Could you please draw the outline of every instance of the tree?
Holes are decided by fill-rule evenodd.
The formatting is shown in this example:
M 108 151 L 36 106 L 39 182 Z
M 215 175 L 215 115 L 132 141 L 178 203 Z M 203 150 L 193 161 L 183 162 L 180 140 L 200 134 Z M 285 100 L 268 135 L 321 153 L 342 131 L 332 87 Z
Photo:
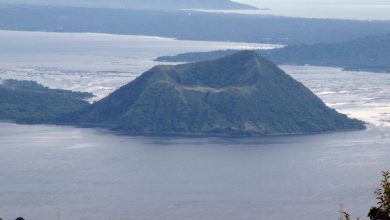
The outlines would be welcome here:
M 378 202 L 377 203 L 378 207 L 372 207 L 368 215 L 368 217 L 372 220 L 390 220 L 390 171 L 384 171 L 383 173 L 382 171 L 383 180 L 381 181 L 380 188 L 379 188 L 374 192 L 376 193 Z
M 342 215 L 343 219 L 344 220 L 351 220 L 351 215 L 347 212 L 343 210 L 341 210 Z M 356 220 L 360 220 L 360 217 L 357 217 Z
M 343 217 L 344 215 L 344 220 L 350 220 L 350 214 L 345 211 L 342 211 Z
M 24 220 L 24 218 L 20 217 L 19 217 L 14 220 Z

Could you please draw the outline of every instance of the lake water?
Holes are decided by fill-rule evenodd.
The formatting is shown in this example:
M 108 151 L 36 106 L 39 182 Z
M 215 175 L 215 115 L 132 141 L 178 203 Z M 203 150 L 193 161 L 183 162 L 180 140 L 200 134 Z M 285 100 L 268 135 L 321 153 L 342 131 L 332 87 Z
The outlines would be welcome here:
M 307 86 L 330 106 L 353 117 L 359 118 L 371 123 L 368 130 L 362 131 L 304 136 L 294 136 L 259 138 L 199 138 L 177 137 L 136 137 L 122 136 L 102 130 L 54 126 L 34 126 L 0 123 L 0 217 L 6 220 L 22 215 L 28 220 L 53 220 L 59 208 L 63 219 L 81 220 L 90 219 L 143 220 L 179 220 L 188 219 L 223 220 L 284 219 L 315 220 L 338 219 L 341 203 L 355 215 L 365 217 L 369 208 L 375 203 L 373 192 L 379 184 L 381 170 L 390 169 L 390 74 L 344 71 L 338 68 L 303 66 L 281 66 L 285 71 Z M 147 69 L 156 64 L 152 59 L 158 56 L 183 52 L 212 50 L 220 48 L 242 48 L 273 47 L 277 45 L 259 45 L 235 43 L 178 41 L 171 39 L 125 36 L 85 34 L 62 34 L 11 32 L 0 32 L 0 78 L 36 80 L 50 87 L 94 92 L 98 99 L 131 80 Z
M 318 220 L 338 219 L 339 204 L 343 203 L 347 209 L 357 215 L 365 216 L 370 206 L 375 204 L 373 192 L 379 183 L 381 170 L 390 168 L 390 128 L 371 127 L 366 131 L 328 134 L 322 135 L 261 138 L 204 138 L 134 137 L 120 136 L 99 130 L 49 126 L 28 126 L 0 123 L 0 186 L 0 212 L 3 218 L 10 219 L 20 215 L 32 220 L 50 220 L 56 217 L 57 208 L 61 209 L 63 219 L 81 220 L 88 219 L 107 219 L 126 220 L 130 219 L 159 220 L 163 219 L 178 220 L 187 219 L 224 220 L 283 219 Z

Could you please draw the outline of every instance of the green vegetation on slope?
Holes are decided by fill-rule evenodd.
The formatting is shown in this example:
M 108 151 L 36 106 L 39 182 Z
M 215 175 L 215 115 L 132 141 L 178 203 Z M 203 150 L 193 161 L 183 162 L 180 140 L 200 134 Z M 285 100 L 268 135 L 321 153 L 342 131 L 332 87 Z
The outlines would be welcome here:
M 51 121 L 60 116 L 74 112 L 86 107 L 90 104 L 82 99 L 91 98 L 93 94 L 87 93 L 75 92 L 63 90 L 51 89 L 45 87 L 32 81 L 3 80 L 0 84 L 0 120 L 9 120 L 24 123 L 38 123 Z
M 300 83 L 293 79 L 272 63 L 253 52 L 248 51 L 235 54 L 219 60 L 173 66 L 158 66 L 146 72 L 134 81 L 116 91 L 104 99 L 94 104 L 77 116 L 81 125 L 92 126 L 102 126 L 117 129 L 131 133 L 154 134 L 208 134 L 263 135 L 309 133 L 356 129 L 363 129 L 364 125 L 361 121 L 352 119 L 329 108 L 317 97 Z

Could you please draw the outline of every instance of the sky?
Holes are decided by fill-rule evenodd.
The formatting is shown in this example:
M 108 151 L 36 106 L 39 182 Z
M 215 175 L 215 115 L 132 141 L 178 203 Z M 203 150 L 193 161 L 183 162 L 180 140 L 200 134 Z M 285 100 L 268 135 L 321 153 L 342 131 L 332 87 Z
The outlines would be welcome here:
M 315 5 L 319 6 L 330 5 L 347 5 L 351 6 L 368 5 L 372 6 L 375 5 L 390 5 L 390 1 L 388 0 L 234 0 L 232 1 L 248 4 L 255 5 L 260 7 L 264 5 L 272 6 L 279 5 L 295 5 L 299 4 L 304 5 Z
M 390 0 L 235 0 L 233 1 L 253 5 L 259 8 L 270 8 L 271 10 L 267 13 L 279 15 L 299 17 L 328 18 L 341 18 L 348 19 L 371 20 L 390 20 Z

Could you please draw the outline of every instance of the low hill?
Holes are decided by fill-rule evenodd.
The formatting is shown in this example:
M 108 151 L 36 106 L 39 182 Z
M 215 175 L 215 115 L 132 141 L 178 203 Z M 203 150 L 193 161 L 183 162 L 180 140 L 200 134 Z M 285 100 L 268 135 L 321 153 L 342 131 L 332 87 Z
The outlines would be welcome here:
M 93 94 L 87 93 L 75 92 L 64 90 L 49 89 L 35 82 L 31 81 L 4 80 L 0 80 L 0 120 L 8 120 L 23 123 L 38 123 L 51 121 L 56 118 L 62 116 L 60 115 L 68 114 L 86 107 L 90 104 L 82 99 L 91 98 Z
M 122 87 L 107 97 L 92 105 L 72 118 L 78 118 L 76 123 L 86 126 L 100 126 L 119 130 L 134 134 L 182 134 L 265 135 L 311 133 L 358 129 L 363 129 L 364 125 L 361 121 L 349 118 L 328 107 L 307 88 L 286 74 L 273 63 L 261 57 L 254 52 L 248 51 L 237 53 L 218 60 L 173 66 L 158 66 L 146 72 L 132 82 Z
M 341 67 L 347 70 L 367 71 L 376 72 L 390 72 L 390 34 L 384 35 L 373 35 L 342 43 L 320 43 L 308 45 L 304 44 L 288 46 L 283 48 L 271 50 L 258 50 L 259 54 L 268 58 L 278 64 L 312 65 Z M 176 56 L 161 57 L 156 60 L 160 61 L 181 62 L 197 62 L 207 60 L 220 58 L 238 52 L 231 50 L 227 50 L 225 51 L 218 51 L 198 53 L 192 53 L 180 54 Z

